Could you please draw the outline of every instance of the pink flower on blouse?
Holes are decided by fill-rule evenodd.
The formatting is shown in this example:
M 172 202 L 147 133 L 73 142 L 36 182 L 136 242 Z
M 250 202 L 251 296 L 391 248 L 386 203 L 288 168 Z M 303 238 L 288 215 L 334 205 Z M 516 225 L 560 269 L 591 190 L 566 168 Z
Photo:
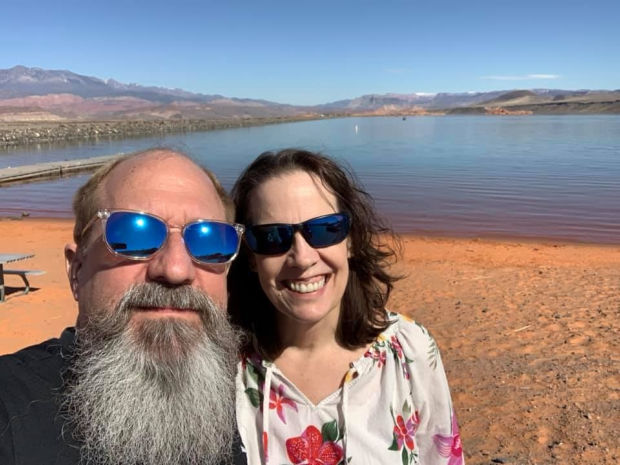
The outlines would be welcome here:
M 397 354 L 398 358 L 401 359 L 403 358 L 403 350 L 401 345 L 399 341 L 396 337 L 397 336 L 391 336 L 391 338 L 390 342 L 393 349 Z
M 272 388 L 270 391 L 270 397 L 269 408 L 276 410 L 277 414 L 284 424 L 286 424 L 286 420 L 284 414 L 283 406 L 286 405 L 292 408 L 296 411 L 298 411 L 296 403 L 292 400 L 284 396 L 284 385 L 282 384 L 278 387 L 277 394 Z
M 377 365 L 379 369 L 380 368 L 386 363 L 386 357 L 387 355 L 386 351 L 380 351 L 379 353 L 378 351 L 378 355 L 377 359 L 378 361 Z
M 447 465 L 462 465 L 463 463 L 462 447 L 456 415 L 452 412 L 452 435 L 446 436 L 434 434 L 433 439 L 439 453 L 442 457 L 449 458 Z
M 301 436 L 287 439 L 285 443 L 288 457 L 295 465 L 337 465 L 343 457 L 343 450 L 339 445 L 331 441 L 323 442 L 323 438 L 321 432 L 314 426 L 312 425 L 307 427 Z
M 396 419 L 396 424 L 394 427 L 394 434 L 397 441 L 398 449 L 399 451 L 401 449 L 404 443 L 408 450 L 412 451 L 415 447 L 414 436 L 420 421 L 419 420 L 418 412 L 414 412 L 406 422 L 401 415 L 398 415 Z
M 364 357 L 371 358 L 375 361 L 377 362 L 377 367 L 380 368 L 385 364 L 386 360 L 386 351 L 384 350 L 382 351 L 378 349 L 373 350 L 369 349 L 364 355 Z

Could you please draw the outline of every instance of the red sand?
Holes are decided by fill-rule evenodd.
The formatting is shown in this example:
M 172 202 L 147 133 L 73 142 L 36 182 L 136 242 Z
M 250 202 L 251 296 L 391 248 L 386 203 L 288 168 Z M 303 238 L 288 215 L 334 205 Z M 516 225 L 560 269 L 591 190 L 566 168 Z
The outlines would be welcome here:
M 403 255 L 395 270 L 407 276 L 398 283 L 390 304 L 391 309 L 409 314 L 428 327 L 437 339 L 443 355 L 458 415 L 468 464 L 553 464 L 558 463 L 615 464 L 620 461 L 617 432 L 620 421 L 619 331 L 620 323 L 620 247 L 527 242 L 405 237 Z M 35 258 L 13 264 L 10 268 L 43 269 L 48 274 L 32 277 L 33 292 L 24 296 L 17 288 L 22 284 L 18 276 L 7 276 L 9 294 L 6 303 L 0 304 L 0 355 L 54 336 L 75 322 L 77 307 L 70 294 L 64 269 L 63 246 L 71 237 L 72 220 L 0 220 L 0 250 L 6 253 L 35 253 Z

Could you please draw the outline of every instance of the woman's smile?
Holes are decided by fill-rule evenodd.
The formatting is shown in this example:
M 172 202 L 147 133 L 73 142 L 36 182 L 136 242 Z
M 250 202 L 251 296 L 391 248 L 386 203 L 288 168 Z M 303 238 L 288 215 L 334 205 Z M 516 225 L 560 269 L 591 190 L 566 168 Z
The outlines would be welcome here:
M 286 280 L 282 281 L 284 286 L 288 289 L 295 292 L 303 294 L 313 293 L 321 289 L 325 286 L 327 279 L 328 278 L 324 275 L 308 279 Z

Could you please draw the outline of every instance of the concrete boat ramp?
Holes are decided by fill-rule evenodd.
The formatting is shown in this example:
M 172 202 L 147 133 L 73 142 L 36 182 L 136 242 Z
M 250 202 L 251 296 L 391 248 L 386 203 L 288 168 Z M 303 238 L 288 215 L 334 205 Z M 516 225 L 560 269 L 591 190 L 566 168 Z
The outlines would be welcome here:
M 125 154 L 116 154 L 85 159 L 71 160 L 41 163 L 30 165 L 2 168 L 0 170 L 0 187 L 13 184 L 30 182 L 56 178 L 86 172 L 93 171 L 108 162 L 124 155 Z

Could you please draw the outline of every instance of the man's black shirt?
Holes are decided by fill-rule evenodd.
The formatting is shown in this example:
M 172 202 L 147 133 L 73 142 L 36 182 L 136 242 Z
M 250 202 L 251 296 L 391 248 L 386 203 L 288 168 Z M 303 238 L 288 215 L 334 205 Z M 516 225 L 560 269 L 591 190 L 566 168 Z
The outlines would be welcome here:
M 23 349 L 13 354 L 0 357 L 0 465 L 71 465 L 78 464 L 80 460 L 80 444 L 74 440 L 70 424 L 59 412 L 64 376 L 68 369 L 75 341 L 75 332 L 72 327 L 64 330 L 59 339 L 51 339 L 40 344 Z M 245 456 L 240 450 L 240 443 L 238 436 L 233 445 L 234 465 L 244 465 L 246 461 Z

